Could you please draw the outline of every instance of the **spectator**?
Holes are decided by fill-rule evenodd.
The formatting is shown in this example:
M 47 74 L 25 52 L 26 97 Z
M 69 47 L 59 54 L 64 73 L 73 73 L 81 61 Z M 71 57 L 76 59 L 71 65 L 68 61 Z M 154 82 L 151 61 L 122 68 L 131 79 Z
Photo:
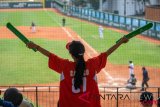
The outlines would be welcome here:
M 34 22 L 32 22 L 31 25 L 30 30 L 31 28 L 33 34 L 34 33 L 36 32 L 36 26 Z
M 23 100 L 19 107 L 34 107 L 33 104 L 26 99 L 23 99 Z
M 19 106 L 21 103 L 23 99 L 23 97 L 21 93 L 20 93 L 18 89 L 14 88 L 8 88 L 4 93 L 4 100 L 7 101 L 12 102 L 14 106 L 15 107 Z
M 143 107 L 152 107 L 153 103 L 153 94 L 150 92 L 143 92 L 140 96 L 140 101 Z
M 27 45 L 30 49 L 34 48 L 45 56 L 49 58 L 49 64 L 48 62 L 49 68 L 50 68 L 60 74 L 61 74 L 60 89 L 59 107 L 63 107 L 101 107 L 100 103 L 100 99 L 95 99 L 95 100 L 90 97 L 84 100 L 83 101 L 82 96 L 86 95 L 86 93 L 90 93 L 92 95 L 99 95 L 98 85 L 97 83 L 96 74 L 98 74 L 101 70 L 101 69 L 105 67 L 107 60 L 108 56 L 110 55 L 121 45 L 128 42 L 128 38 L 122 37 L 119 42 L 115 44 L 110 48 L 96 57 L 91 58 L 86 61 L 85 61 L 84 57 L 85 49 L 84 45 L 79 41 L 73 41 L 66 44 L 66 48 L 69 52 L 74 61 L 69 61 L 68 59 L 64 59 L 52 53 L 38 45 L 30 41 Z
M 157 107 L 160 107 L 160 96 L 157 101 Z
M 11 102 L 5 101 L 0 98 L 0 107 L 14 107 L 14 106 Z

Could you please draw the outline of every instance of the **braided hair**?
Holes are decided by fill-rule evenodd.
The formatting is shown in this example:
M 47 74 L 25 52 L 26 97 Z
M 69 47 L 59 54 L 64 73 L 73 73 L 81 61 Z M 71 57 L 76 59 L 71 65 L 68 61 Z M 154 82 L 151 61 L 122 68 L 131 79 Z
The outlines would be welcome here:
M 71 55 L 75 57 L 77 61 L 76 62 L 75 72 L 74 79 L 74 85 L 75 89 L 81 88 L 80 87 L 83 83 L 83 75 L 86 68 L 86 67 L 83 55 L 84 55 L 85 49 L 83 44 L 79 41 L 72 41 L 69 46 L 69 51 Z

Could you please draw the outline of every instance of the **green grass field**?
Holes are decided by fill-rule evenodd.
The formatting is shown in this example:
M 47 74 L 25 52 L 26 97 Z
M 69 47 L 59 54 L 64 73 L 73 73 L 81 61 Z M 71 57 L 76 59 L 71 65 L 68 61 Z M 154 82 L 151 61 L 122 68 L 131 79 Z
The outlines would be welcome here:
M 47 83 L 57 81 L 59 80 L 59 75 L 48 68 L 48 61 L 47 57 L 28 49 L 25 46 L 20 40 L 16 39 L 0 39 L 0 72 L 1 78 L 0 85 L 22 84 L 26 84 Z M 159 55 L 160 51 L 160 46 L 137 38 L 132 38 L 127 44 L 122 46 L 114 53 L 109 57 L 109 62 L 116 64 L 128 64 L 128 60 L 133 60 L 135 65 L 146 66 L 156 67 L 160 68 L 160 59 Z M 104 34 L 105 35 L 103 40 L 98 38 L 98 26 L 80 21 L 80 20 L 70 18 L 66 18 L 66 22 L 67 26 L 72 28 L 76 32 L 97 51 L 101 52 L 105 51 L 116 42 L 119 38 L 123 36 L 123 35 L 114 31 L 109 30 L 105 29 Z M 0 22 L 1 20 L 0 26 L 5 26 L 6 23 L 9 22 L 13 23 L 13 25 L 18 26 L 29 26 L 33 20 L 37 26 L 61 26 L 61 20 L 63 16 L 60 16 L 50 11 L 43 10 L 45 11 L 23 12 L 0 12 Z M 65 47 L 66 41 L 56 41 L 44 39 L 33 39 L 31 40 L 39 44 L 43 47 L 55 53 L 64 58 L 71 58 Z

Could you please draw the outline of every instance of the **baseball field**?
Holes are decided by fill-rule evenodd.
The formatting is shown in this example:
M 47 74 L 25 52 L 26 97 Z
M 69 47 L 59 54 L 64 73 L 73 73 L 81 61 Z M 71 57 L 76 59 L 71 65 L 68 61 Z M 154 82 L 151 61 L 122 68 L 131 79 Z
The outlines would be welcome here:
M 58 94 L 58 89 L 60 75 L 53 71 L 48 68 L 48 58 L 39 53 L 27 48 L 25 44 L 21 41 L 11 32 L 6 28 L 6 24 L 10 22 L 29 39 L 44 48 L 54 53 L 63 58 L 72 59 L 70 55 L 66 49 L 66 43 L 73 40 L 78 40 L 82 42 L 85 46 L 86 50 L 85 56 L 85 60 L 92 57 L 97 56 L 101 52 L 103 52 L 110 48 L 120 38 L 124 35 L 130 33 L 128 32 L 106 26 L 104 26 L 104 39 L 99 38 L 98 29 L 99 25 L 91 22 L 71 17 L 65 16 L 61 14 L 57 11 L 53 9 L 2 9 L 0 12 L 0 86 L 26 86 L 24 90 L 23 94 L 35 104 L 41 106 L 39 107 L 57 106 Z M 146 67 L 148 71 L 150 79 L 149 84 L 150 87 L 160 87 L 159 79 L 160 73 L 160 59 L 159 55 L 160 51 L 160 41 L 153 39 L 140 35 L 139 35 L 131 39 L 128 43 L 123 45 L 111 55 L 109 57 L 106 66 L 98 75 L 98 82 L 102 96 L 105 95 L 105 100 L 102 98 L 101 104 L 105 107 L 107 105 L 115 107 L 117 101 L 120 107 L 126 107 L 131 106 L 135 107 L 140 106 L 139 102 L 140 88 L 135 89 L 131 92 L 125 88 L 128 77 L 129 79 L 128 61 L 132 60 L 135 66 L 134 70 L 137 81 L 137 87 L 141 86 L 142 78 L 142 66 Z M 114 87 L 120 87 L 119 94 L 126 98 L 122 100 L 111 99 L 116 93 L 117 88 Z M 37 90 L 32 87 L 28 86 L 51 86 L 51 88 L 39 87 L 40 91 L 36 95 Z M 36 26 L 36 32 L 33 34 L 30 28 L 33 21 Z M 154 93 L 155 98 L 157 98 L 157 88 L 149 88 L 148 90 Z M 62 20 L 64 17 L 66 20 L 66 26 L 62 28 Z M 25 93 L 25 89 L 30 90 Z M 29 91 L 33 88 L 35 91 Z M 35 99 L 35 95 L 37 99 L 39 100 Z
M 4 9 L 0 11 L 0 73 L 1 77 L 0 84 L 1 86 L 18 85 L 25 85 L 27 86 L 32 85 L 36 86 L 43 85 L 52 85 L 50 86 L 58 85 L 59 79 L 59 74 L 53 71 L 48 68 L 48 58 L 44 56 L 38 52 L 35 52 L 27 48 L 25 44 L 21 41 L 5 27 L 7 22 L 10 22 L 28 38 L 32 41 L 38 44 L 49 51 L 54 53 L 63 58 L 67 58 L 72 59 L 65 47 L 67 42 L 74 40 L 80 40 L 85 46 L 86 50 L 85 59 L 87 59 L 96 56 L 101 52 L 103 52 L 110 48 L 121 37 L 129 32 L 124 31 L 110 27 L 104 26 L 104 39 L 99 38 L 98 29 L 98 24 L 93 23 L 86 21 L 70 17 L 65 16 L 59 13 L 55 10 L 47 9 L 27 9 L 29 10 L 21 9 L 16 10 L 12 9 Z M 129 40 L 131 41 L 123 45 L 110 56 L 109 56 L 106 67 L 98 74 L 98 81 L 100 87 L 125 87 L 128 77 L 129 79 L 128 61 L 132 60 L 135 66 L 135 75 L 137 79 L 137 86 L 140 87 L 142 79 L 142 73 L 141 69 L 144 65 L 148 70 L 150 79 L 149 84 L 150 87 L 159 87 L 160 75 L 160 41 L 152 39 L 139 35 Z M 36 23 L 36 32 L 33 34 L 30 28 L 32 22 Z M 66 26 L 62 28 L 62 18 L 65 17 L 66 21 Z M 139 92 L 139 89 L 135 90 Z M 110 89 L 111 91 L 114 89 Z

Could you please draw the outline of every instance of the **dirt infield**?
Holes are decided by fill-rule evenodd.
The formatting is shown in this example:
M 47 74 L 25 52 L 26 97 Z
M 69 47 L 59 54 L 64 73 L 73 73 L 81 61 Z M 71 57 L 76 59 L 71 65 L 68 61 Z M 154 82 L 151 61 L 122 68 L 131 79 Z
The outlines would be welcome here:
M 41 38 L 45 39 L 58 40 L 66 40 L 67 34 L 64 32 L 62 32 L 62 29 L 58 27 L 36 27 L 36 33 L 32 33 L 32 32 L 29 26 L 28 27 L 26 26 L 20 26 L 16 27 L 16 28 L 29 38 Z M 9 39 L 18 38 L 13 34 L 5 27 L 1 27 L 0 30 L 0 31 L 4 33 L 1 35 L 0 34 L 0 38 L 5 38 Z

